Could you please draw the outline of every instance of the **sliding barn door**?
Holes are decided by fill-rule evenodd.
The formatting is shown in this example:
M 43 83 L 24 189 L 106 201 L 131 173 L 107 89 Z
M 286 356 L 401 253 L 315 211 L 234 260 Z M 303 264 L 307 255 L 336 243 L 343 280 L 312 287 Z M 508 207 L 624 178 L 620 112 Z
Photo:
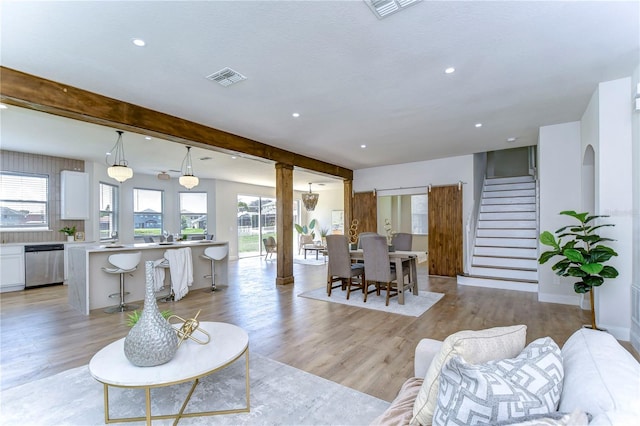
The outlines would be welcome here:
M 377 232 L 377 199 L 372 190 L 367 192 L 358 193 L 354 193 L 352 206 L 353 210 L 353 218 L 358 220 L 357 234 L 364 232 Z M 348 236 L 348 230 L 351 224 L 345 224 L 345 231 Z
M 462 190 L 456 185 L 451 186 L 433 187 L 428 194 L 428 244 L 429 274 L 441 276 L 455 276 L 463 273 L 463 232 L 462 209 Z

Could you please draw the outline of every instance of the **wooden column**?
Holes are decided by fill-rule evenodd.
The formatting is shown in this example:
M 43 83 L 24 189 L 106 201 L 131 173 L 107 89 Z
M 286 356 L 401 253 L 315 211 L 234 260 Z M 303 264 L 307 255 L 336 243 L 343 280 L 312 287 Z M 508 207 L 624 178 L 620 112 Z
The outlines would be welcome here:
M 353 181 L 349 179 L 345 179 L 343 182 L 343 193 L 344 225 L 344 234 L 348 237 L 352 219 L 353 217 L 352 209 L 352 205 L 353 197 L 352 199 L 353 185 Z
M 281 163 L 275 165 L 276 173 L 276 197 L 277 209 L 276 213 L 277 219 L 277 268 L 276 285 L 294 284 L 293 269 L 293 166 Z

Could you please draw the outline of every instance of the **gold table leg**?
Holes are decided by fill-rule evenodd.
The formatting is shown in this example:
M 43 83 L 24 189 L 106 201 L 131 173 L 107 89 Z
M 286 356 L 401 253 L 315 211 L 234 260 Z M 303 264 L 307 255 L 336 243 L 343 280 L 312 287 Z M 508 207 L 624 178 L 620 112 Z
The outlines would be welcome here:
M 189 401 L 199 382 L 198 378 L 195 379 L 187 396 L 178 414 L 158 415 L 151 415 L 151 387 L 144 387 L 145 391 L 145 401 L 146 409 L 145 417 L 115 418 L 110 418 L 109 413 L 109 404 L 108 385 L 103 383 L 104 391 L 104 400 L 105 424 L 124 422 L 145 421 L 150 426 L 152 420 L 169 419 L 175 419 L 174 426 L 177 425 L 180 418 L 207 416 L 250 412 L 250 387 L 249 364 L 249 351 L 248 346 L 244 353 L 245 359 L 245 387 L 246 407 L 236 409 L 200 412 L 183 413 Z

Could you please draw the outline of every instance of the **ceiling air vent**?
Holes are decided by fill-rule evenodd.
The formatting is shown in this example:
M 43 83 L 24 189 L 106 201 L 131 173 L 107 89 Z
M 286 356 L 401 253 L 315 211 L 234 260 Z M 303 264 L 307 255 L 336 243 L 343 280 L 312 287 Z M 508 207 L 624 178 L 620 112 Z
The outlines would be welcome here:
M 225 87 L 232 85 L 246 79 L 246 77 L 239 73 L 227 67 L 210 75 L 206 77 L 209 80 L 216 82 Z
M 376 16 L 380 19 L 384 18 L 409 6 L 417 3 L 423 0 L 364 0 Z

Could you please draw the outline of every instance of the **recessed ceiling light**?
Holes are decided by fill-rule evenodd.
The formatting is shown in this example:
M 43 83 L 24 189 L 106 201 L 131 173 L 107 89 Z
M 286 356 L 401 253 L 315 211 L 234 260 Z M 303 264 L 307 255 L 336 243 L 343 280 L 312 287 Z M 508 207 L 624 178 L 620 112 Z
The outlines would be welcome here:
M 152 138 L 148 136 L 145 136 L 145 140 L 151 140 Z
M 482 127 L 482 123 L 477 123 L 476 122 L 475 127 L 478 128 Z
M 517 138 L 515 137 L 509 137 L 507 140 L 507 142 L 515 142 Z
M 235 156 L 231 156 L 231 160 L 232 159 L 234 160 L 238 158 Z
M 8 106 L 4 104 L 0 104 L 0 109 L 7 109 L 8 107 Z
M 364 149 L 365 147 L 366 149 L 366 144 L 361 144 L 360 147 Z
M 134 38 L 132 41 L 133 44 L 139 47 L 144 47 L 146 44 L 147 43 L 143 40 L 138 38 Z
M 447 68 L 446 67 L 445 72 L 446 74 L 450 74 L 455 72 L 455 68 L 451 67 Z
M 296 112 L 297 113 L 293 113 L 292 116 L 292 117 L 296 118 L 300 117 L 300 114 Z

